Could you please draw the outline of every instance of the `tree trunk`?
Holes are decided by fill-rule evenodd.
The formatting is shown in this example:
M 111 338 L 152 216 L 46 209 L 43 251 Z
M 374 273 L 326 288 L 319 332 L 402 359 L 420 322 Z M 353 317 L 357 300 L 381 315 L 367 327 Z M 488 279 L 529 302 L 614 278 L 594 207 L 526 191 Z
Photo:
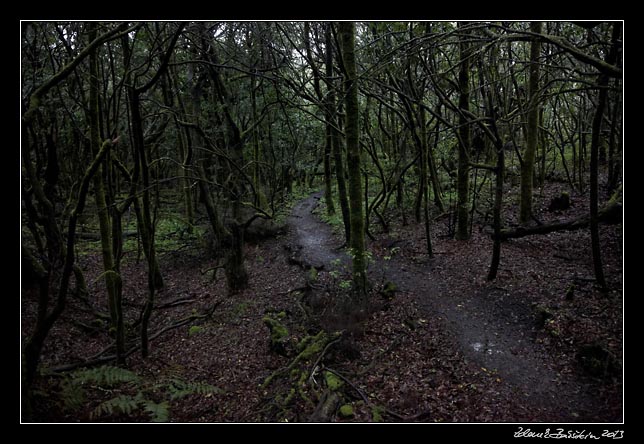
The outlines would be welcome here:
M 124 341 L 124 329 L 121 296 L 121 278 L 115 268 L 109 210 L 106 202 L 105 187 L 103 180 L 104 169 L 102 166 L 93 178 L 95 199 L 98 215 L 101 238 L 101 244 L 105 281 L 108 297 L 108 303 L 111 319 L 110 332 L 114 334 L 116 341 L 116 352 L 118 364 L 123 364 L 125 348 Z M 99 85 L 98 58 L 97 50 L 93 50 L 89 57 L 89 107 L 90 145 L 91 151 L 95 157 L 100 149 L 100 125 L 98 89 Z M 89 38 L 92 42 L 97 36 L 96 22 L 89 22 Z
M 461 240 L 467 240 L 469 237 L 468 221 L 469 213 L 468 203 L 469 197 L 469 151 L 471 143 L 471 134 L 468 119 L 463 113 L 469 111 L 470 92 L 469 87 L 469 72 L 471 63 L 469 59 L 471 54 L 470 46 L 467 40 L 468 36 L 462 36 L 459 43 L 460 53 L 460 63 L 458 83 L 460 92 L 459 101 L 459 107 L 463 112 L 459 114 L 459 132 L 460 138 L 458 148 L 457 189 L 458 196 L 457 205 L 457 218 L 456 239 Z M 468 26 L 468 22 L 459 22 L 458 27 L 461 28 Z
M 335 210 L 332 192 L 332 175 L 331 164 L 332 142 L 331 140 L 333 105 L 329 100 L 330 90 L 332 87 L 330 83 L 327 83 L 327 92 L 325 97 L 320 87 L 321 74 L 312 56 L 310 40 L 310 26 L 308 22 L 304 23 L 304 41 L 306 50 L 307 58 L 313 72 L 314 84 L 316 95 L 325 117 L 325 144 L 323 156 L 324 176 L 324 193 L 327 215 L 331 216 L 335 214 Z M 332 46 L 325 46 L 325 59 L 331 59 Z M 325 36 L 330 33 L 330 25 L 325 23 Z M 330 36 L 327 43 L 330 44 Z M 327 76 L 332 76 L 332 73 Z
M 142 199 L 136 197 L 134 202 L 137 219 L 137 225 L 140 233 L 144 254 L 153 271 L 155 287 L 157 290 L 163 288 L 163 280 L 158 263 L 155 256 L 149 256 L 154 253 L 153 248 L 154 239 L 149 209 L 149 174 L 147 164 L 143 165 L 145 158 L 145 146 L 140 107 L 140 100 L 139 93 L 133 86 L 128 89 L 128 96 L 130 108 L 132 129 L 134 170 L 133 181 L 138 184 L 140 174 L 143 174 L 143 194 Z M 141 199 L 144 203 L 141 207 Z
M 607 183 L 608 193 L 612 192 L 616 186 L 618 176 L 617 171 L 615 155 L 617 148 L 617 137 L 621 135 L 618 129 L 619 109 L 620 100 L 616 97 L 615 97 L 611 119 L 611 126 L 609 139 L 608 162 L 608 174 Z M 619 84 L 619 80 L 616 80 L 616 88 Z
M 601 132 L 601 125 L 608 92 L 609 76 L 603 73 L 598 77 L 599 96 L 592 124 L 591 150 L 590 169 L 590 221 L 591 243 L 595 275 L 597 282 L 605 292 L 607 287 L 602 264 L 598 226 L 598 155 Z M 611 48 L 605 60 L 608 64 L 613 65 L 617 59 L 618 41 L 620 37 L 620 24 L 616 21 L 613 25 Z
M 508 229 L 502 229 L 499 234 L 499 239 L 503 240 L 519 238 L 532 235 L 546 234 L 559 231 L 572 231 L 588 227 L 591 222 L 590 217 L 585 216 L 580 218 L 563 222 L 559 222 L 531 227 L 521 227 L 512 230 Z M 616 193 L 611 199 L 597 214 L 597 222 L 612 224 L 620 223 L 622 220 L 622 203 L 619 201 Z
M 262 196 L 263 194 L 261 185 L 260 168 L 261 149 L 258 134 L 257 120 L 256 85 L 255 76 L 251 74 L 250 79 L 252 120 L 253 164 L 253 184 L 255 191 L 254 204 L 258 207 L 262 207 Z
M 422 190 L 423 206 L 424 224 L 426 239 L 426 243 L 427 253 L 429 257 L 433 256 L 430 225 L 429 204 L 429 191 L 428 174 L 429 154 L 428 139 L 426 129 L 426 116 L 424 108 L 421 106 L 418 111 L 420 131 L 421 151 L 420 155 L 421 169 L 421 173 L 425 180 Z
M 198 164 L 197 169 L 199 176 L 199 186 L 201 195 L 201 199 L 204 206 L 213 232 L 214 240 L 214 247 L 217 248 L 221 247 L 230 236 L 222 222 L 216 205 L 213 201 L 208 183 L 208 179 L 206 173 L 202 164 Z
M 434 203 L 441 213 L 445 211 L 443 202 L 441 185 L 440 184 L 440 180 L 437 172 L 436 163 L 434 156 L 434 150 L 431 145 L 428 144 L 427 149 L 428 150 L 427 154 L 428 166 L 432 184 L 434 196 Z M 439 138 L 440 128 L 440 121 L 437 121 L 434 133 L 434 142 L 433 147 L 437 147 Z M 440 116 L 440 103 L 437 107 L 436 114 Z
M 329 86 L 328 97 L 328 106 L 331 111 L 330 117 L 331 123 L 331 147 L 333 154 L 335 166 L 338 193 L 345 231 L 345 239 L 346 245 L 350 244 L 351 233 L 350 224 L 350 214 L 344 168 L 344 162 L 342 156 L 342 148 L 339 134 L 336 128 L 338 120 L 335 116 L 337 115 L 336 108 L 336 96 L 332 81 L 333 71 L 332 58 L 332 54 L 331 50 L 332 46 L 331 29 L 332 24 L 328 23 L 325 35 L 325 45 L 327 49 L 326 58 L 326 69 L 327 85 Z
M 358 90 L 354 47 L 355 43 L 355 24 L 351 22 L 340 22 L 339 27 L 342 46 L 342 57 L 346 73 L 346 124 L 345 129 L 347 149 L 347 156 L 349 183 L 350 213 L 350 245 L 353 262 L 354 302 L 355 309 L 363 309 L 366 305 L 366 270 L 365 255 L 364 228 L 365 224 L 362 203 L 362 186 L 360 166 L 361 162 L 361 152 L 359 142 L 359 117 Z
M 503 191 L 504 175 L 505 163 L 503 146 L 497 147 L 496 182 L 493 220 L 494 226 L 494 236 L 493 253 L 489 272 L 487 278 L 490 281 L 494 280 L 497 275 L 498 267 L 500 262 L 501 248 L 501 240 L 500 236 L 502 225 L 502 219 Z
M 330 216 L 335 214 L 335 209 L 332 190 L 332 169 L 331 165 L 332 147 L 332 118 L 331 120 L 332 112 L 331 107 L 333 106 L 327 98 L 326 108 L 325 142 L 324 153 L 324 170 L 325 192 L 325 198 L 327 213 Z M 328 97 L 330 93 L 326 92 Z
M 534 178 L 534 166 L 538 140 L 539 102 L 539 58 L 541 46 L 540 40 L 536 38 L 531 43 L 529 77 L 528 89 L 529 99 L 527 118 L 526 150 L 524 151 L 521 177 L 520 210 L 519 221 L 524 224 L 528 222 L 532 215 L 532 198 Z M 542 27 L 542 22 L 532 22 L 530 26 L 533 33 L 540 34 Z

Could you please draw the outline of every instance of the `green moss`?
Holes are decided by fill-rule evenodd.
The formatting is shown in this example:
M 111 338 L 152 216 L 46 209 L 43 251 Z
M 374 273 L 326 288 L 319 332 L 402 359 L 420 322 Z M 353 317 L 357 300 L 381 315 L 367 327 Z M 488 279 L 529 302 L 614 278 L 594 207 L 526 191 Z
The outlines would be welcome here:
M 311 342 L 300 354 L 298 359 L 303 360 L 309 359 L 313 356 L 321 352 L 328 341 L 327 339 L 327 335 L 322 329 L 317 335 L 313 337 Z
M 385 411 L 385 408 L 381 406 L 377 405 L 372 407 L 371 411 L 373 422 L 384 422 L 382 415 Z
M 345 404 L 340 407 L 339 412 L 340 416 L 343 417 L 348 418 L 346 417 L 351 417 L 354 415 L 354 411 L 352 405 L 350 404 Z
M 334 373 L 327 371 L 324 374 L 326 383 L 328 388 L 333 391 L 336 391 L 340 389 L 344 384 L 344 382 L 337 376 Z
M 248 302 L 241 302 L 236 306 L 234 308 L 234 314 L 237 316 L 242 316 L 247 310 L 249 306 Z
M 202 327 L 194 325 L 190 327 L 188 332 L 189 336 L 193 336 L 193 335 L 201 333 L 204 330 L 203 327 Z
M 266 378 L 260 388 L 265 388 L 277 377 L 281 375 L 288 374 L 302 361 L 306 361 L 319 354 L 329 342 L 329 337 L 323 330 L 313 337 L 307 335 L 296 348 L 301 351 L 289 365 L 278 370 Z M 335 333 L 331 340 L 338 336 Z M 306 346 L 302 345 L 303 342 Z
M 296 349 L 298 353 L 302 351 L 310 344 L 313 339 L 313 336 L 308 335 L 305 337 L 297 343 L 296 348 Z
M 382 293 L 384 297 L 389 298 L 393 298 L 397 290 L 397 287 L 393 282 L 389 281 L 383 286 Z
M 279 319 L 283 319 L 286 313 L 282 312 L 276 316 L 278 319 L 275 319 L 267 315 L 262 319 L 264 324 L 269 328 L 270 332 L 270 338 L 272 347 L 281 345 L 285 341 L 289 334 L 288 329 L 278 320 Z M 279 315 L 283 314 L 283 316 Z

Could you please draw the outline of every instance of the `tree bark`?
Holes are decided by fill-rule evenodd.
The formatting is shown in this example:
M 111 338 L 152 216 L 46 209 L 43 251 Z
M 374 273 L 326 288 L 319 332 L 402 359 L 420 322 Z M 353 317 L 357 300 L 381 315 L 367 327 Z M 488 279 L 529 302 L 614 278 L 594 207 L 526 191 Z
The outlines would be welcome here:
M 592 124 L 591 148 L 590 171 L 590 221 L 591 243 L 595 275 L 597 282 L 605 292 L 607 287 L 602 264 L 598 224 L 598 155 L 601 132 L 601 125 L 608 92 L 609 76 L 602 72 L 598 77 L 599 96 Z M 613 25 L 611 44 L 611 48 L 606 58 L 606 63 L 612 66 L 617 59 L 618 41 L 620 37 L 620 24 L 616 21 Z
M 531 43 L 529 77 L 528 87 L 529 101 L 527 117 L 527 124 L 526 147 L 524 153 L 521 174 L 520 212 L 519 221 L 524 224 L 528 222 L 532 215 L 532 198 L 534 177 L 534 166 L 538 140 L 539 102 L 539 58 L 541 47 L 541 39 L 535 38 Z M 542 22 L 531 22 L 531 32 L 537 34 L 541 34 L 542 26 Z
M 457 189 L 458 196 L 457 201 L 457 226 L 455 236 L 457 240 L 467 240 L 469 237 L 469 229 L 468 225 L 469 211 L 468 205 L 469 195 L 469 153 L 471 142 L 471 130 L 465 113 L 469 112 L 470 91 L 469 86 L 469 77 L 471 49 L 467 41 L 468 36 L 464 34 L 459 42 L 460 56 L 460 63 L 458 83 L 460 92 L 459 101 L 459 107 L 461 111 L 459 114 L 459 132 L 460 138 L 458 146 Z M 468 22 L 459 22 L 458 27 L 461 29 L 467 26 Z
M 330 128 L 331 136 L 331 148 L 333 153 L 335 168 L 338 194 L 345 232 L 345 242 L 349 246 L 351 236 L 349 203 L 347 195 L 347 190 L 345 178 L 344 163 L 342 156 L 342 148 L 339 134 L 336 128 L 337 124 L 336 97 L 335 90 L 332 79 L 333 73 L 332 45 L 331 30 L 332 24 L 328 23 L 325 35 L 325 45 L 327 49 L 326 56 L 325 72 L 327 79 L 328 93 L 328 100 L 327 105 L 330 112 L 329 118 L 331 122 Z
M 330 35 L 330 24 L 325 24 L 325 65 L 330 65 L 331 71 L 327 68 L 325 73 L 327 77 L 327 89 L 325 101 L 325 137 L 324 160 L 325 196 L 326 207 L 328 215 L 335 215 L 335 210 L 332 191 L 332 169 L 331 165 L 332 147 L 332 126 L 333 107 L 334 103 L 331 100 L 331 91 L 333 87 L 331 84 L 332 68 L 332 48 L 328 46 L 331 42 Z
M 362 205 L 361 152 L 359 141 L 359 117 L 358 94 L 355 53 L 355 24 L 351 22 L 340 22 L 339 27 L 342 46 L 342 57 L 346 73 L 346 121 L 345 132 L 346 136 L 350 207 L 350 246 L 352 255 L 354 291 L 354 306 L 359 309 L 366 308 L 366 272 L 364 230 L 365 223 Z
M 503 190 L 505 163 L 504 155 L 505 155 L 503 147 L 497 148 L 496 180 L 493 221 L 494 225 L 494 236 L 493 253 L 489 272 L 487 278 L 490 281 L 494 280 L 496 277 L 500 261 L 501 249 L 501 236 L 502 220 Z
M 121 278 L 115 267 L 112 236 L 110 225 L 110 217 L 106 199 L 105 186 L 103 180 L 104 171 L 102 165 L 94 176 L 94 191 L 99 223 L 105 282 L 108 295 L 108 303 L 111 319 L 110 332 L 114 334 L 116 341 L 117 364 L 124 364 L 123 354 L 125 350 L 124 339 L 124 329 L 121 296 Z M 97 50 L 93 50 L 89 57 L 89 107 L 90 145 L 91 151 L 95 157 L 100 149 L 100 125 L 98 89 L 99 85 L 98 58 Z M 97 22 L 88 22 L 90 42 L 96 39 L 97 31 Z

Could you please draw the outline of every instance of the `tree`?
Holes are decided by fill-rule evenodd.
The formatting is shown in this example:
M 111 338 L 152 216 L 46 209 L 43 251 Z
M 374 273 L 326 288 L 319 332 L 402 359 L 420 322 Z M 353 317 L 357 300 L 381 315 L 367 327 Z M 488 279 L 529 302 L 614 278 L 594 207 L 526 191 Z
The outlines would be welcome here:
M 537 149 L 539 126 L 539 59 L 541 48 L 541 42 L 539 38 L 534 38 L 531 44 L 530 51 L 530 61 L 528 91 L 529 103 L 528 101 L 527 120 L 526 147 L 523 156 L 521 175 L 520 213 L 519 218 L 520 222 L 526 224 L 532 215 L 532 204 L 533 182 L 535 157 Z M 536 34 L 541 34 L 542 22 L 532 22 L 530 26 L 531 31 Z
M 598 221 L 598 155 L 603 114 L 606 103 L 608 91 L 607 89 L 610 79 L 607 73 L 601 72 L 598 77 L 597 84 L 599 92 L 597 104 L 592 123 L 591 151 L 590 168 L 590 221 L 591 245 L 595 275 L 597 282 L 604 291 L 607 289 L 602 263 L 599 238 Z M 620 37 L 621 27 L 619 23 L 615 22 L 612 29 L 611 46 L 606 56 L 606 63 L 611 66 L 616 63 L 618 51 L 618 42 Z
M 458 193 L 456 238 L 460 240 L 465 240 L 469 238 L 469 210 L 468 206 L 469 196 L 469 153 L 471 142 L 471 132 L 467 115 L 469 111 L 470 93 L 470 65 L 471 52 L 470 43 L 466 40 L 469 38 L 466 30 L 468 26 L 468 22 L 458 22 L 458 28 L 463 31 L 459 41 L 460 57 L 460 61 L 458 81 L 458 85 L 460 93 L 458 106 L 459 110 L 458 131 L 459 135 L 458 146 L 458 155 L 457 188 Z
M 98 214 L 105 281 L 108 294 L 108 303 L 111 319 L 110 329 L 116 338 L 117 364 L 123 364 L 125 348 L 124 339 L 124 328 L 121 298 L 122 286 L 121 277 L 116 269 L 113 250 L 113 240 L 110 225 L 110 211 L 106 202 L 106 195 L 103 177 L 105 172 L 102 165 L 93 180 L 95 200 Z M 101 143 L 100 138 L 99 103 L 99 91 L 98 50 L 94 49 L 89 56 L 89 94 L 88 121 L 90 129 L 90 149 L 94 156 L 98 155 Z M 90 42 L 96 39 L 97 33 L 97 22 L 88 22 L 88 36 Z M 113 233 L 120 237 L 122 232 Z
M 327 126 L 330 148 L 333 153 L 338 193 L 345 232 L 345 244 L 350 245 L 351 234 L 350 217 L 349 200 L 347 196 L 347 188 L 345 178 L 345 173 L 340 136 L 338 129 L 339 119 L 337 118 L 339 106 L 336 103 L 336 90 L 332 79 L 333 72 L 332 31 L 333 24 L 327 23 L 325 30 L 325 44 L 326 48 L 325 59 L 325 71 L 327 86 L 327 100 L 326 104 L 327 114 Z
M 362 203 L 361 151 L 359 141 L 359 122 L 358 83 L 356 70 L 355 49 L 355 22 L 339 22 L 339 29 L 342 48 L 342 58 L 345 71 L 346 111 L 346 123 L 345 127 L 349 184 L 350 221 L 350 245 L 353 267 L 353 277 L 355 298 L 354 303 L 356 307 L 363 308 L 366 303 L 365 295 L 366 287 L 366 269 L 364 231 L 365 224 Z

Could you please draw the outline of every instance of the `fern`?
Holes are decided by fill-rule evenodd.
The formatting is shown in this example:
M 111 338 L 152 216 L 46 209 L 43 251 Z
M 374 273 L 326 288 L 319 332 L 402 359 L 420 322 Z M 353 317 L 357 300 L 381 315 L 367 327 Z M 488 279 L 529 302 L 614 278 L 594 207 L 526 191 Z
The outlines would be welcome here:
M 124 395 L 120 395 L 102 403 L 92 411 L 89 418 L 94 419 L 107 414 L 111 416 L 115 413 L 122 413 L 130 416 L 132 413 L 140 408 L 139 404 L 143 401 L 140 391 L 136 396 Z
M 100 386 L 106 386 L 110 387 L 120 383 L 135 382 L 139 382 L 140 379 L 138 375 L 131 371 L 117 367 L 109 366 L 103 366 L 95 368 L 76 371 L 71 376 L 74 382 L 81 384 L 88 383 L 94 383 Z
M 80 408 L 85 401 L 85 393 L 81 385 L 75 384 L 73 380 L 66 379 L 62 381 L 60 386 L 61 390 L 59 396 L 64 410 L 70 411 L 74 411 Z
M 221 390 L 216 387 L 206 383 L 198 382 L 190 382 L 174 378 L 164 385 L 170 394 L 170 400 L 175 400 L 191 394 L 205 395 L 212 394 L 221 392 Z
M 77 411 L 86 403 L 86 390 L 94 389 L 106 392 L 113 392 L 106 387 L 114 387 L 124 384 L 130 384 L 128 391 L 136 395 L 120 394 L 99 404 L 90 414 L 90 419 L 94 420 L 98 418 L 118 414 L 131 415 L 135 413 L 146 413 L 152 422 L 167 422 L 169 418 L 170 401 L 182 398 L 188 395 L 195 395 L 210 396 L 215 393 L 223 392 L 216 387 L 202 382 L 189 382 L 177 377 L 165 380 L 157 384 L 153 384 L 131 371 L 117 367 L 109 366 L 102 366 L 97 368 L 80 370 L 67 374 L 60 384 L 60 399 L 65 410 Z M 149 399 L 153 394 L 155 399 L 168 399 L 158 403 Z M 113 390 L 121 391 L 120 387 Z
M 150 400 L 144 400 L 143 403 L 144 410 L 150 414 L 152 422 L 167 422 L 169 417 L 169 403 L 166 401 L 160 403 L 156 403 Z

